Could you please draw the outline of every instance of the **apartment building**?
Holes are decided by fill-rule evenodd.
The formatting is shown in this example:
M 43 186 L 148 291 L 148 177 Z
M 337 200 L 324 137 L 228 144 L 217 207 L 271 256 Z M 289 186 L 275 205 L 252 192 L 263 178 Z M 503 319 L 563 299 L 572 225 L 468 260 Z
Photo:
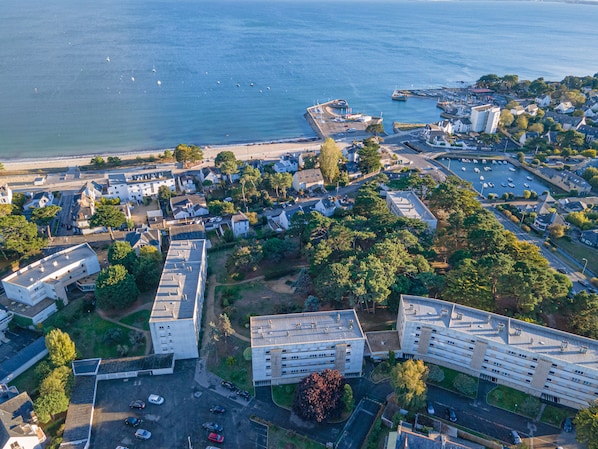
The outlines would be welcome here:
M 161 186 L 167 186 L 170 190 L 174 192 L 176 188 L 174 177 L 171 170 L 165 170 L 161 171 L 132 173 L 117 173 L 108 175 L 108 181 L 106 197 L 111 198 L 119 197 L 123 202 L 133 201 L 140 202 L 145 197 L 156 197 Z
M 397 321 L 397 329 L 401 351 L 404 357 L 419 359 L 513 388 L 542 399 L 578 409 L 587 407 L 588 403 L 598 399 L 598 341 L 476 309 L 434 299 L 403 295 L 400 303 Z
M 198 346 L 198 340 L 201 324 L 207 268 L 207 251 L 206 240 L 184 240 L 171 242 L 158 288 L 156 294 L 149 321 L 150 330 L 155 354 L 163 354 L 174 353 L 175 360 L 199 357 Z
M 365 337 L 354 309 L 347 310 L 260 316 L 251 317 L 250 321 L 253 379 L 254 386 L 296 383 L 313 372 L 320 372 L 326 369 L 336 369 L 346 377 L 361 377 L 365 341 Z
M 26 316 L 32 319 L 34 324 L 41 322 L 57 310 L 55 300 L 62 300 L 64 304 L 68 304 L 67 290 L 71 285 L 84 278 L 100 271 L 100 265 L 96 254 L 88 244 L 84 243 L 60 251 L 26 266 L 2 279 L 7 298 L 12 301 L 9 305 L 11 310 L 18 315 Z
M 420 220 L 427 224 L 430 231 L 435 232 L 438 220 L 413 191 L 395 191 L 393 192 L 387 192 L 386 201 L 391 213 L 398 216 Z
M 470 120 L 471 122 L 471 130 L 475 132 L 483 132 L 489 134 L 495 133 L 497 129 L 500 117 L 500 108 L 489 104 L 477 106 L 471 108 Z

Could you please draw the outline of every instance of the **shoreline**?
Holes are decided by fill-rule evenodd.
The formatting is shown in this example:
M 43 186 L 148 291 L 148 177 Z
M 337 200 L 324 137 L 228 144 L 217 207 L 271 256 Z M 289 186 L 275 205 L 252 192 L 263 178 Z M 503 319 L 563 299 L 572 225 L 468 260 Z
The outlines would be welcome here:
M 263 159 L 267 154 L 271 156 L 305 150 L 320 146 L 324 140 L 315 137 L 301 137 L 297 138 L 230 144 L 200 146 L 204 155 L 204 161 L 214 159 L 220 151 L 232 151 L 236 156 L 238 160 Z M 106 158 L 110 156 L 120 158 L 124 160 L 130 160 L 142 157 L 158 156 L 168 150 L 174 151 L 174 147 L 150 150 L 133 150 L 126 152 L 118 152 L 92 153 L 80 155 L 55 156 L 47 158 L 15 158 L 3 160 L 4 172 L 27 170 L 37 170 L 65 168 L 85 165 L 89 165 L 91 158 L 98 156 Z

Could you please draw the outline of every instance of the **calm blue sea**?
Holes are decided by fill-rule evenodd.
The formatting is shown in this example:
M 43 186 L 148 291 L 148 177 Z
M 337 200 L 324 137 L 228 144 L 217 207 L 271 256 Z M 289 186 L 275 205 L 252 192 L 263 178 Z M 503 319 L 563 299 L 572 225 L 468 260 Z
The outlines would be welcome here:
M 486 73 L 514 73 L 526 78 L 562 79 L 565 75 L 591 75 L 598 71 L 598 5 L 585 5 L 533 2 L 415 1 L 195 0 L 101 0 L 83 3 L 73 0 L 8 0 L 3 3 L 0 24 L 0 160 L 15 157 L 33 157 L 172 147 L 181 142 L 205 145 L 282 139 L 314 135 L 302 116 L 307 106 L 334 98 L 346 98 L 355 111 L 376 115 L 382 113 L 389 129 L 391 121 L 420 122 L 439 118 L 433 103 L 412 101 L 402 104 L 389 100 L 393 88 L 434 87 L 474 81 Z

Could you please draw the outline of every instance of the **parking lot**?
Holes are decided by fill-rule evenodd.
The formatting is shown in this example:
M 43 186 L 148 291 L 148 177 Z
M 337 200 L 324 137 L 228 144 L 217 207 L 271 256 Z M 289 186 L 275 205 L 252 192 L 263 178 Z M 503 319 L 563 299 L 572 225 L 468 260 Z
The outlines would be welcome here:
M 221 447 L 240 448 L 248 447 L 247 436 L 251 433 L 249 417 L 249 402 L 229 399 L 219 386 L 213 389 L 203 389 L 194 382 L 195 361 L 178 361 L 173 375 L 141 377 L 98 382 L 92 430 L 91 449 L 113 449 L 119 445 L 132 449 L 141 448 L 154 449 L 189 448 L 189 441 L 193 448 L 204 448 L 209 445 Z M 208 432 L 201 427 L 203 422 L 215 422 L 223 426 L 224 444 L 210 443 L 207 438 Z M 152 432 L 151 438 L 146 441 L 134 438 L 135 428 L 125 425 L 124 421 L 128 416 L 140 418 L 144 422 L 138 427 Z M 147 400 L 150 394 L 155 394 L 165 397 L 163 405 L 150 404 Z M 147 404 L 144 410 L 133 410 L 129 408 L 129 403 L 134 400 L 142 400 Z M 214 405 L 222 405 L 227 411 L 223 414 L 213 414 L 208 410 Z

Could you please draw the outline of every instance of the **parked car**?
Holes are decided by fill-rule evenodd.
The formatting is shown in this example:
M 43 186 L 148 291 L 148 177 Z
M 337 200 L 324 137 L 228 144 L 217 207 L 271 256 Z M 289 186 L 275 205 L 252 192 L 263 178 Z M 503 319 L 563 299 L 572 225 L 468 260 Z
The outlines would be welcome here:
M 210 433 L 208 436 L 208 440 L 212 442 L 221 443 L 225 442 L 224 441 L 224 436 L 217 433 Z
M 207 430 L 211 432 L 223 432 L 223 427 L 220 425 L 214 422 L 205 422 L 207 423 L 203 423 L 202 426 L 205 430 Z
M 231 382 L 224 380 L 221 383 L 222 386 L 232 391 L 238 390 L 237 389 L 237 387 Z
M 557 268 L 557 271 L 562 274 L 567 274 L 567 271 L 565 269 L 561 268 Z
M 513 430 L 511 432 L 511 437 L 513 444 L 521 444 L 522 442 L 522 440 L 517 431 Z
M 143 429 L 137 429 L 135 433 L 135 437 L 139 439 L 147 440 L 151 438 L 151 432 L 147 430 Z
M 568 417 L 564 420 L 563 427 L 563 431 L 567 432 L 571 432 L 573 430 L 573 426 L 572 419 L 569 417 Z
M 224 407 L 217 405 L 214 406 L 210 408 L 210 410 L 211 413 L 219 414 L 223 414 L 226 411 Z
M 427 404 L 427 412 L 429 415 L 433 415 L 435 414 L 435 410 L 432 402 L 430 401 L 428 401 Z
M 453 422 L 457 422 L 457 416 L 455 411 L 453 408 L 449 408 L 448 411 L 448 416 L 450 421 Z
M 143 401 L 139 400 L 135 400 L 130 403 L 129 406 L 132 409 L 143 409 L 147 406 L 146 405 Z
M 158 395 L 154 394 L 150 394 L 148 398 L 148 402 L 153 404 L 160 405 L 164 403 L 164 398 Z
M 137 427 L 143 422 L 141 419 L 134 417 L 127 417 L 124 421 L 125 424 L 129 426 L 136 427 Z
M 246 400 L 250 400 L 251 395 L 250 394 L 248 391 L 242 390 L 244 391 L 238 390 L 237 391 L 237 395 L 245 399 Z

